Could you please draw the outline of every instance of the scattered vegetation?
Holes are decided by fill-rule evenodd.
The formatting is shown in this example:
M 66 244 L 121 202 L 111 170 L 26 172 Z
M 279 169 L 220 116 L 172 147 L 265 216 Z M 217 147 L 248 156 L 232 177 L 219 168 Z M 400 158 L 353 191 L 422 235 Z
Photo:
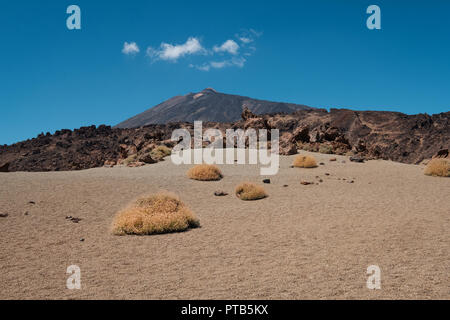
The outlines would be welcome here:
M 162 145 L 160 145 L 153 149 L 150 153 L 151 157 L 157 161 L 161 161 L 164 157 L 171 155 L 171 149 L 166 146 Z
M 119 164 L 128 166 L 132 166 L 139 163 L 144 164 L 146 163 L 149 164 L 157 162 L 162 161 L 164 157 L 171 155 L 171 149 L 164 145 L 154 147 L 146 148 L 134 154 L 130 155 L 125 159 L 121 160 Z
M 333 154 L 333 150 L 332 146 L 323 144 L 319 147 L 319 152 L 325 154 Z
M 352 151 L 349 151 L 344 154 L 346 156 L 353 156 L 356 154 Z
M 126 209 L 119 212 L 114 219 L 112 229 L 113 234 L 118 235 L 124 235 L 128 234 L 139 235 L 146 235 L 185 231 L 190 228 L 195 228 L 200 226 L 199 221 L 192 212 L 192 211 L 183 204 L 176 195 L 166 192 L 160 193 L 144 197 L 139 199 Z
M 305 168 L 313 168 L 317 167 L 317 163 L 314 157 L 305 155 L 298 155 L 294 160 L 293 165 L 294 167 Z
M 130 156 L 125 159 L 124 159 L 119 163 L 125 165 L 129 165 L 131 163 L 135 162 L 137 159 L 137 154 L 134 154 Z
M 187 176 L 191 179 L 203 181 L 213 181 L 220 180 L 223 176 L 220 170 L 217 166 L 213 165 L 205 164 L 200 164 L 202 165 L 197 165 L 189 169 L 187 173 Z
M 446 177 L 450 177 L 450 160 L 446 159 L 439 158 L 435 158 L 430 161 L 425 168 L 424 173 L 425 175 L 436 176 Z
M 308 142 L 310 143 L 302 142 L 297 142 L 297 147 L 302 150 L 310 152 L 317 152 L 325 154 L 331 154 L 344 155 L 349 152 L 349 150 L 350 146 L 344 143 L 339 143 L 331 144 L 328 142 L 323 143 L 315 142 Z
M 297 143 L 297 148 L 305 151 L 312 152 L 318 152 L 318 150 L 317 145 L 308 143 L 298 142 Z
M 267 195 L 263 187 L 257 185 L 253 183 L 248 182 L 244 182 L 237 186 L 235 192 L 237 197 L 241 199 L 242 200 L 256 200 L 265 198 Z

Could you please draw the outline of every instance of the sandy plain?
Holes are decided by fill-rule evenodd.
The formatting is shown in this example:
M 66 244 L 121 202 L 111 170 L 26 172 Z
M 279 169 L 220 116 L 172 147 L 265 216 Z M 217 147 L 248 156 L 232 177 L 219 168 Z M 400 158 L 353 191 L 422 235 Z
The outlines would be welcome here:
M 294 156 L 281 157 L 279 174 L 268 177 L 260 176 L 258 165 L 219 165 L 225 177 L 218 182 L 201 182 L 188 179 L 186 175 L 189 165 L 176 166 L 169 160 L 138 168 L 118 167 L 66 172 L 30 173 L 0 173 L 0 212 L 9 214 L 0 220 L 0 299 L 430 299 L 450 299 L 450 179 L 424 176 L 422 166 L 375 160 L 364 163 L 353 163 L 343 156 L 313 154 L 322 165 L 313 169 L 290 168 Z M 115 236 L 110 233 L 110 225 L 116 212 L 138 196 L 162 190 L 176 192 L 201 221 L 201 228 L 179 233 L 148 236 Z M 263 185 L 270 197 L 257 201 L 241 201 L 233 193 L 235 186 L 244 180 L 262 184 L 262 178 L 270 178 L 272 183 Z M 66 267 L 77 264 L 81 270 L 81 290 L 66 289 Z M 368 265 L 378 265 L 381 270 L 381 290 L 369 290 L 366 286 Z M 213 196 L 216 190 L 227 191 L 229 195 L 222 197 Z M 81 217 L 80 223 L 72 223 L 66 216 Z M 315 183 L 311 185 L 301 185 L 301 180 Z M 336 156 L 337 162 L 328 161 Z

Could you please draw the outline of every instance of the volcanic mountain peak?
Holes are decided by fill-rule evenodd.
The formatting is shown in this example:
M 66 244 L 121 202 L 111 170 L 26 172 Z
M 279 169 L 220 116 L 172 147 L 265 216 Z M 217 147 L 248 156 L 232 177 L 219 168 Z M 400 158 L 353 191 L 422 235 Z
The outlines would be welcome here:
M 215 89 L 211 88 L 206 88 L 201 91 L 202 92 L 196 93 L 190 93 L 185 96 L 193 96 L 193 99 L 197 99 L 203 96 L 211 94 L 216 94 L 218 93 Z
M 218 93 L 216 90 L 210 87 L 207 88 L 205 88 L 205 89 L 201 91 L 204 93 L 208 92 L 213 93 Z
M 133 128 L 140 127 L 152 124 L 163 124 L 171 122 L 192 122 L 197 120 L 217 122 L 232 122 L 240 120 L 242 111 L 246 108 L 255 114 L 290 113 L 300 110 L 306 110 L 313 109 L 307 106 L 288 103 L 284 103 L 267 101 L 236 95 L 220 93 L 214 89 L 209 87 L 197 93 L 190 93 L 183 96 L 176 96 L 129 119 L 118 124 L 116 128 Z

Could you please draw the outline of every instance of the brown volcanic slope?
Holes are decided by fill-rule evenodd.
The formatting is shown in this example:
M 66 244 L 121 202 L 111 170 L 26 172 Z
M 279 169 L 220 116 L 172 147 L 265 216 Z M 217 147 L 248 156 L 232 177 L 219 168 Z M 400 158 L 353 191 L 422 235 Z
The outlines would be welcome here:
M 299 149 L 339 154 L 355 154 L 367 159 L 382 159 L 416 164 L 435 155 L 440 149 L 450 149 L 450 112 L 432 115 L 423 114 L 409 115 L 393 112 L 357 111 L 333 108 L 330 112 L 320 109 L 296 111 L 292 114 L 281 114 L 256 116 L 247 111 L 242 114 L 243 120 L 232 123 L 204 123 L 203 128 L 215 127 L 224 131 L 228 128 L 280 129 L 280 154 L 294 154 Z M 77 170 L 98 167 L 104 165 L 106 161 L 112 165 L 132 155 L 136 155 L 149 162 L 147 153 L 159 144 L 174 146 L 170 139 L 173 129 L 186 128 L 193 132 L 193 123 L 180 123 L 156 124 L 134 129 L 114 129 L 108 126 L 86 127 L 75 130 L 58 130 L 54 135 L 42 134 L 35 138 L 8 146 L 0 146 L 0 172 L 15 171 L 44 171 Z
M 203 121 L 226 122 L 231 122 L 238 121 L 241 117 L 241 112 L 245 106 L 252 112 L 256 114 L 285 113 L 291 113 L 298 110 L 313 109 L 304 105 L 300 105 L 289 103 L 272 102 L 235 95 L 220 93 L 211 88 L 208 88 L 198 93 L 192 93 L 182 96 L 177 96 L 170 99 L 131 118 L 118 124 L 115 128 L 135 128 L 151 124 L 163 124 L 171 122 L 191 122 L 199 120 Z

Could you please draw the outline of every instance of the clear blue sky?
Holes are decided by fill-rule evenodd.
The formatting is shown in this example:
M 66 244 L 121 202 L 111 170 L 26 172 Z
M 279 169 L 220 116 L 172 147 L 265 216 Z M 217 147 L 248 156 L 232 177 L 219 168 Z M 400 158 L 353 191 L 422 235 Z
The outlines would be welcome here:
M 39 133 L 94 124 L 115 124 L 171 97 L 212 87 L 221 92 L 239 94 L 268 100 L 292 102 L 318 107 L 401 111 L 408 114 L 445 112 L 450 110 L 450 26 L 448 21 L 450 1 L 358 1 L 354 0 L 278 1 L 155 1 L 133 0 L 123 1 L 73 0 L 11 1 L 3 0 L 0 9 L 0 109 L 0 144 L 8 144 L 33 137 Z M 81 9 L 81 30 L 68 30 L 66 26 L 66 7 L 76 3 Z M 368 30 L 366 26 L 366 7 L 376 3 L 381 9 L 381 30 Z M 140 52 L 133 52 L 134 46 L 128 46 L 128 54 L 123 52 L 125 41 L 129 44 L 135 42 Z

